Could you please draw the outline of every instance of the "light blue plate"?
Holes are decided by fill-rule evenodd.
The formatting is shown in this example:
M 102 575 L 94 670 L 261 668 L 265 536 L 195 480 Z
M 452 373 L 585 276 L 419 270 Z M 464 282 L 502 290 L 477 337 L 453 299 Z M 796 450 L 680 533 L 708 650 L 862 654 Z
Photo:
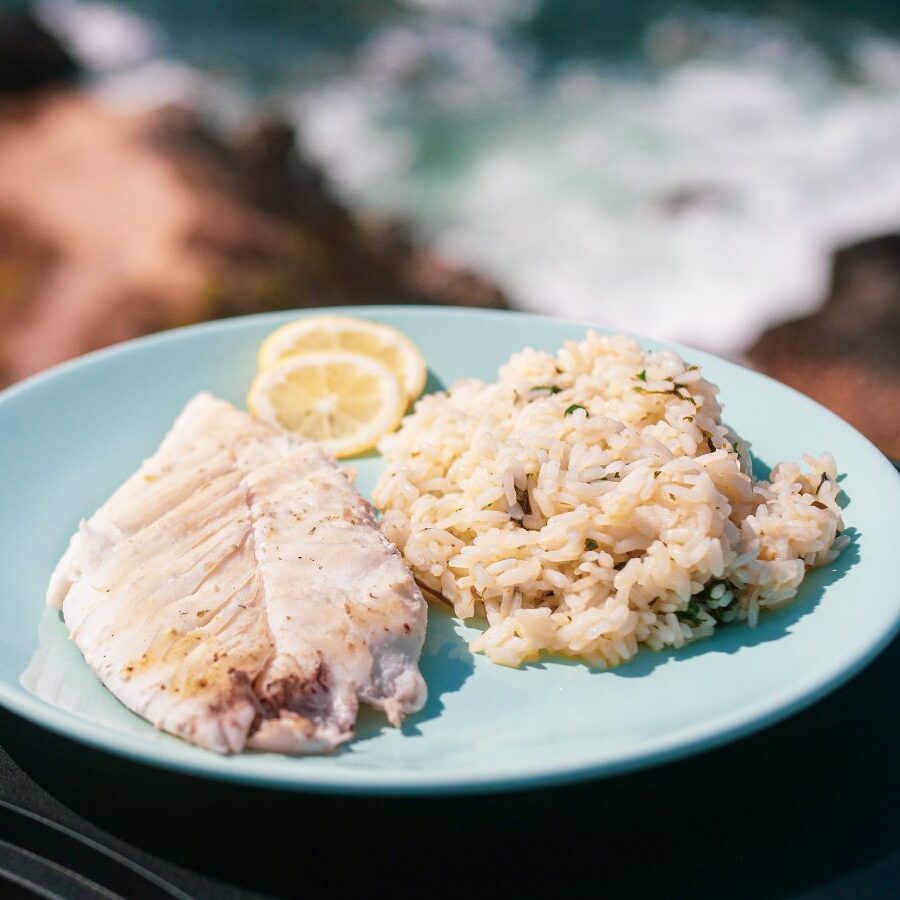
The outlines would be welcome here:
M 469 653 L 466 642 L 474 632 L 433 607 L 422 665 L 431 695 L 426 708 L 397 731 L 372 712 L 362 715 L 358 739 L 331 757 L 294 758 L 250 753 L 225 759 L 160 733 L 118 703 L 89 671 L 56 613 L 43 607 L 46 580 L 80 517 L 90 514 L 156 445 L 188 398 L 205 388 L 241 405 L 254 371 L 256 349 L 266 334 L 295 315 L 277 314 L 232 320 L 166 333 L 95 354 L 62 366 L 0 394 L 0 470 L 4 474 L 0 510 L 0 702 L 12 710 L 64 735 L 142 761 L 209 777 L 296 789 L 349 792 L 443 792 L 500 789 L 614 773 L 696 752 L 763 727 L 814 701 L 855 673 L 889 641 L 900 621 L 900 589 L 896 578 L 900 521 L 900 479 L 885 458 L 855 430 L 817 404 L 772 380 L 701 352 L 674 348 L 704 366 L 708 377 L 721 386 L 727 420 L 750 441 L 761 465 L 824 450 L 834 452 L 849 500 L 844 516 L 855 541 L 834 566 L 810 574 L 795 605 L 764 616 L 759 627 L 733 626 L 682 652 L 643 652 L 635 662 L 614 671 L 592 671 L 583 665 L 553 660 L 512 671 Z M 399 326 L 419 345 L 429 362 L 432 389 L 467 375 L 491 380 L 509 354 L 527 345 L 549 350 L 583 334 L 587 325 L 519 314 L 441 309 L 389 307 L 341 310 Z M 373 485 L 381 461 L 373 456 L 355 462 L 364 493 Z

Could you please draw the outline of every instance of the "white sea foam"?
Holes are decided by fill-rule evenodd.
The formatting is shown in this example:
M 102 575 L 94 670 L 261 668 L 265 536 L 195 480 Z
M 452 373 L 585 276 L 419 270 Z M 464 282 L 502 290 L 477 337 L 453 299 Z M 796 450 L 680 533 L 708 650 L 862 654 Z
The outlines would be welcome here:
M 608 71 L 584 64 L 540 78 L 527 49 L 512 40 L 504 18 L 489 24 L 435 16 L 381 31 L 364 48 L 351 75 L 303 92 L 296 108 L 305 123 L 307 143 L 350 197 L 423 220 L 445 254 L 494 274 L 520 304 L 539 311 L 592 318 L 612 327 L 704 345 L 726 353 L 741 350 L 769 323 L 812 309 L 824 294 L 829 252 L 837 243 L 900 225 L 900 46 L 888 39 L 859 36 L 850 51 L 851 78 L 795 33 L 768 21 L 709 20 L 699 29 L 673 18 L 648 33 L 646 66 Z
M 105 74 L 90 86 L 91 92 L 108 105 L 129 112 L 152 110 L 167 105 L 177 105 L 198 110 L 208 119 L 227 132 L 240 128 L 258 111 L 252 99 L 237 81 L 213 75 L 177 60 L 164 58 L 157 58 L 120 70 Z
M 117 5 L 100 2 L 80 2 L 76 0 L 37 0 L 36 11 L 39 19 L 48 27 L 64 38 L 79 59 L 92 70 L 105 70 L 126 66 L 146 59 L 157 50 L 161 42 L 161 35 L 153 23 Z
M 150 19 L 111 3 L 76 0 L 38 0 L 35 6 L 37 17 L 47 28 L 60 37 L 89 73 L 88 88 L 96 97 L 113 106 L 128 111 L 150 110 L 167 104 L 177 104 L 195 108 L 227 128 L 243 124 L 253 111 L 253 102 L 239 82 L 219 72 L 214 74 L 168 55 L 163 31 Z
M 191 104 L 197 102 L 202 81 L 201 74 L 186 64 L 174 60 L 153 59 L 132 68 L 110 74 L 95 85 L 93 89 L 96 94 L 117 107 L 132 110 L 151 109 L 164 104 Z

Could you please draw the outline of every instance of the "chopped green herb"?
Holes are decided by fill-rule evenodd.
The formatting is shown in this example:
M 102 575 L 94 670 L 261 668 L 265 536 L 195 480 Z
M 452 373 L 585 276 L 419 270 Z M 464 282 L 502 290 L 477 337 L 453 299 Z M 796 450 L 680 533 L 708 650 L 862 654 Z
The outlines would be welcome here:
M 563 389 L 556 385 L 539 385 L 531 388 L 532 391 L 543 390 L 547 391 L 552 394 L 557 394 Z
M 618 571 L 621 571 L 627 564 L 630 560 L 624 560 L 624 561 L 614 564 L 613 568 Z
M 599 545 L 594 539 L 590 538 L 585 540 L 585 551 L 593 551 L 597 549 Z
M 691 365 L 687 367 L 686 371 L 698 371 L 699 369 L 700 368 L 696 365 Z
M 651 391 L 639 386 L 635 386 L 631 389 L 634 391 L 643 394 L 652 394 L 667 395 L 671 395 L 675 393 L 674 388 L 673 390 L 657 391 Z
M 585 411 L 587 413 L 586 409 L 583 405 L 579 404 L 571 404 L 565 411 L 565 415 L 567 416 L 571 414 L 576 410 L 580 409 Z
M 723 618 L 722 614 L 736 601 L 735 588 L 727 580 L 717 579 L 711 579 L 691 600 L 689 604 L 688 615 L 702 611 L 712 617 L 717 623 L 721 623 Z M 731 596 L 727 603 L 721 602 L 726 592 L 730 592 Z M 675 613 L 681 619 L 681 613 Z
M 646 369 L 645 369 L 638 373 L 636 377 L 640 380 L 644 382 L 648 381 L 647 380 L 647 376 Z
M 692 626 L 699 626 L 702 622 L 701 616 L 702 608 L 696 601 L 692 600 L 688 602 L 688 609 L 676 612 L 676 616 L 681 622 L 685 622 Z

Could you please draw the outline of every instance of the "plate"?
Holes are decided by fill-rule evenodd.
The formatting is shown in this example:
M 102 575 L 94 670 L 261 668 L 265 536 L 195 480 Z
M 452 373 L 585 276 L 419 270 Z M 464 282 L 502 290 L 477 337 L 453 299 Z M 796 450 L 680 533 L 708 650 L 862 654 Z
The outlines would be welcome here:
M 293 789 L 367 793 L 427 793 L 492 790 L 609 774 L 683 756 L 759 729 L 814 701 L 855 673 L 889 641 L 900 622 L 900 592 L 893 568 L 900 525 L 900 479 L 885 457 L 855 430 L 816 403 L 766 377 L 701 352 L 645 340 L 645 347 L 670 347 L 704 367 L 707 377 L 721 386 L 726 420 L 751 441 L 760 466 L 827 449 L 835 454 L 849 501 L 844 513 L 854 544 L 831 566 L 810 573 L 795 604 L 763 616 L 757 629 L 735 624 L 680 652 L 642 652 L 633 663 L 610 671 L 592 671 L 583 664 L 551 659 L 517 670 L 497 666 L 467 649 L 474 630 L 432 606 L 422 666 L 431 693 L 426 707 L 397 731 L 372 712 L 361 716 L 358 738 L 333 756 L 291 758 L 257 752 L 222 758 L 161 733 L 119 704 L 98 682 L 68 637 L 57 613 L 44 607 L 46 580 L 80 518 L 89 514 L 152 452 L 188 398 L 205 388 L 241 405 L 254 371 L 257 346 L 266 334 L 298 314 L 288 313 L 234 319 L 156 335 L 84 357 L 0 393 L 0 469 L 4 473 L 0 528 L 0 703 L 52 731 L 137 760 L 202 776 Z M 554 351 L 564 339 L 581 337 L 590 325 L 516 313 L 407 307 L 335 309 L 398 326 L 416 342 L 428 359 L 431 391 L 466 375 L 492 380 L 509 354 L 527 345 Z M 381 463 L 375 454 L 353 461 L 364 494 L 372 488 Z

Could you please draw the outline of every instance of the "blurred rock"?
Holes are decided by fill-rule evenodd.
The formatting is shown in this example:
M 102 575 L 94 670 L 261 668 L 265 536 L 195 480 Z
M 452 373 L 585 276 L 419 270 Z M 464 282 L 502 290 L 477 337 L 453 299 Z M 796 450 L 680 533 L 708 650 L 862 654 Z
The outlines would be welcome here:
M 7 382 L 91 349 L 156 330 L 223 316 L 277 309 L 372 303 L 460 304 L 497 307 L 506 305 L 496 286 L 447 264 L 416 244 L 401 224 L 362 221 L 337 200 L 320 171 L 296 152 L 294 133 L 284 123 L 267 118 L 229 142 L 215 133 L 192 112 L 174 107 L 132 117 L 116 112 L 75 91 L 36 96 L 6 105 L 0 118 L 0 376 Z
M 38 23 L 28 10 L 0 10 L 0 95 L 36 90 L 72 81 L 79 75 L 79 66 L 59 40 Z
M 779 325 L 765 332 L 747 354 L 750 361 L 760 369 L 815 398 L 850 422 L 889 455 L 900 458 L 900 234 L 887 234 L 838 249 L 833 256 L 830 291 L 824 306 L 811 316 Z

